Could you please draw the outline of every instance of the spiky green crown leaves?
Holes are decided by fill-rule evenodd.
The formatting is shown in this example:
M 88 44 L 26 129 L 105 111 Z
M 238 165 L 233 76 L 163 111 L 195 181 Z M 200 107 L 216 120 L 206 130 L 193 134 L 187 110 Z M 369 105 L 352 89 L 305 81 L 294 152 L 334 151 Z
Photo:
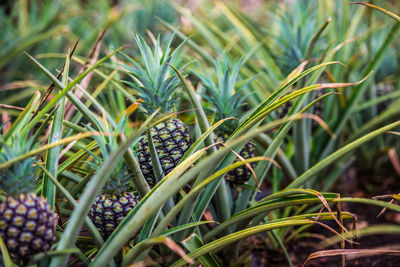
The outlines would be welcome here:
M 34 166 L 35 160 L 32 156 L 15 163 L 10 167 L 6 169 L 0 170 L 0 188 L 6 192 L 9 196 L 15 197 L 21 194 L 26 194 L 32 191 L 35 183 L 35 174 L 37 170 L 37 166 Z M 3 143 L 0 152 L 0 164 L 4 163 L 27 153 L 33 149 L 36 145 L 33 138 L 23 138 L 18 134 L 11 137 L 11 146 L 2 141 Z
M 252 77 L 246 80 L 239 81 L 239 72 L 243 62 L 243 58 L 231 65 L 225 54 L 224 54 L 221 61 L 215 60 L 214 62 L 215 72 L 217 75 L 216 80 L 212 77 L 201 67 L 203 73 L 194 72 L 200 79 L 206 91 L 201 95 L 212 105 L 216 112 L 216 119 L 219 120 L 231 117 L 238 117 L 240 109 L 247 97 L 243 92 L 243 89 L 256 77 Z M 222 131 L 229 132 L 237 128 L 238 120 L 230 120 L 224 123 L 225 128 L 229 128 Z
M 277 44 L 282 50 L 282 54 L 276 56 L 279 65 L 283 74 L 287 75 L 301 63 L 305 58 L 308 49 L 314 36 L 317 32 L 322 22 L 317 20 L 316 6 L 319 4 L 318 1 L 299 0 L 286 9 L 281 9 L 283 13 L 276 15 L 271 13 L 271 18 L 275 20 L 278 25 L 275 38 Z M 312 56 L 319 56 L 326 49 L 326 43 L 323 36 L 317 40 L 317 42 L 314 47 Z
M 121 133 L 125 129 L 126 123 L 126 117 L 127 116 L 123 115 L 116 126 L 114 128 L 111 124 L 107 124 L 103 130 L 101 135 L 94 136 L 95 139 L 100 150 L 101 158 L 89 151 L 86 152 L 90 153 L 97 162 L 97 164 L 86 162 L 96 171 L 102 163 L 108 158 L 109 158 L 112 152 L 118 149 L 117 135 Z M 129 184 L 129 180 L 130 176 L 125 165 L 123 160 L 121 160 L 116 167 L 113 172 L 110 178 L 106 184 L 103 190 L 106 194 L 118 195 L 122 194 L 128 190 Z M 90 131 L 95 131 L 91 126 L 87 126 Z
M 161 108 L 161 113 L 166 112 L 170 112 L 173 108 L 175 104 L 175 98 L 171 97 L 175 90 L 181 83 L 177 75 L 168 64 L 174 65 L 177 69 L 176 63 L 181 56 L 182 47 L 186 41 L 182 42 L 171 54 L 171 44 L 174 38 L 173 34 L 162 51 L 160 37 L 158 37 L 152 49 L 140 35 L 136 33 L 135 39 L 140 51 L 141 59 L 141 63 L 123 53 L 121 53 L 128 61 L 132 66 L 121 64 L 128 72 L 133 80 L 133 82 L 129 81 L 125 82 L 138 90 L 138 97 L 144 100 L 143 106 L 147 114 L 153 113 L 156 109 Z M 186 66 L 185 66 L 179 70 L 183 70 Z

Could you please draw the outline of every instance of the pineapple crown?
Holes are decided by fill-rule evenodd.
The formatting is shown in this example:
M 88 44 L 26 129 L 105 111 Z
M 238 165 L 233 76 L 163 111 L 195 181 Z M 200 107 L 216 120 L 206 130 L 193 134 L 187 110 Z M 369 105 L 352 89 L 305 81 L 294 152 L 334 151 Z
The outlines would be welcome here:
M 243 63 L 243 57 L 232 66 L 224 53 L 221 61 L 215 60 L 214 65 L 217 76 L 216 81 L 200 66 L 202 73 L 195 72 L 202 82 L 203 86 L 208 94 L 204 92 L 202 95 L 212 106 L 216 112 L 216 119 L 219 120 L 231 117 L 238 117 L 240 109 L 247 97 L 247 95 L 243 94 L 243 90 L 256 76 L 249 78 L 249 79 L 238 82 L 240 68 Z M 237 127 L 238 121 L 236 120 L 230 120 L 224 123 L 224 127 L 229 129 L 222 129 L 223 132 L 231 132 Z
M 101 158 L 89 151 L 88 151 L 93 157 L 97 161 L 97 165 L 91 162 L 86 162 L 93 168 L 91 169 L 97 170 L 102 163 L 110 156 L 112 152 L 118 149 L 117 135 L 125 129 L 126 123 L 126 117 L 124 114 L 121 118 L 116 126 L 114 127 L 107 123 L 103 130 L 101 135 L 94 136 L 98 146 L 100 148 Z M 129 180 L 130 176 L 127 172 L 125 165 L 122 159 L 118 164 L 114 170 L 103 191 L 107 194 L 119 195 L 127 191 L 129 184 Z M 93 127 L 87 126 L 89 130 L 94 131 Z
M 283 11 L 280 15 L 271 14 L 271 16 L 277 23 L 279 27 L 275 27 L 278 31 L 275 37 L 278 45 L 282 50 L 283 54 L 277 57 L 277 61 L 281 68 L 283 74 L 287 75 L 300 64 L 306 55 L 307 50 L 314 35 L 317 31 L 320 23 L 317 21 L 316 10 L 317 1 L 300 0 L 291 5 L 289 9 L 279 9 Z M 321 54 L 324 50 L 326 46 L 324 40 L 324 36 L 317 41 L 317 42 L 313 51 L 313 56 Z
M 174 38 L 173 34 L 162 51 L 161 47 L 161 43 L 159 35 L 154 44 L 153 50 L 138 33 L 134 37 L 139 48 L 141 57 L 141 62 L 139 62 L 121 52 L 120 52 L 128 61 L 132 65 L 121 64 L 128 72 L 133 81 L 124 81 L 129 85 L 137 89 L 138 91 L 138 97 L 143 100 L 143 106 L 147 114 L 153 113 L 156 109 L 161 108 L 161 113 L 166 112 L 170 112 L 173 108 L 175 104 L 175 99 L 172 95 L 176 88 L 180 86 L 181 83 L 179 78 L 168 64 L 174 65 L 177 64 L 177 60 L 181 58 L 181 52 L 185 41 L 183 42 L 171 53 L 171 44 Z M 183 66 L 179 71 L 183 70 L 186 66 Z
M 6 192 L 9 195 L 14 197 L 20 194 L 27 194 L 33 190 L 35 179 L 35 174 L 38 168 L 34 166 L 35 160 L 32 156 L 12 164 L 9 168 L 0 171 L 0 188 Z M 34 144 L 34 140 L 32 137 L 27 139 L 22 137 L 18 133 L 14 136 L 10 137 L 11 145 L 9 145 L 1 138 L 0 142 L 2 143 L 2 151 L 0 151 L 0 164 L 11 160 L 17 157 L 25 154 L 32 150 L 37 144 Z

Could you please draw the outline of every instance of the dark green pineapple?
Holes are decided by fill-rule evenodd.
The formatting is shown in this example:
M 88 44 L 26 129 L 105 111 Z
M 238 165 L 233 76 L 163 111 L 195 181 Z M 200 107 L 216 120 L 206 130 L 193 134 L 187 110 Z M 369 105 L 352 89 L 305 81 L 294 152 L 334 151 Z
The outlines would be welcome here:
M 277 108 L 276 107 L 275 114 L 278 119 L 281 119 L 288 115 L 288 113 L 291 108 L 293 104 L 292 102 L 296 100 L 295 99 L 285 103 Z M 324 104 L 323 100 L 319 100 L 321 101 L 316 102 L 312 108 L 312 112 L 316 115 L 322 119 L 323 117 Z M 313 100 L 317 99 L 317 98 L 322 96 L 325 92 L 325 90 L 317 90 L 313 92 Z M 320 125 L 314 120 L 312 120 L 311 125 L 313 130 L 314 130 Z
M 138 97 L 143 99 L 143 109 L 146 115 L 152 114 L 156 109 L 160 108 L 160 114 L 165 115 L 172 113 L 176 100 L 174 93 L 175 89 L 180 86 L 180 81 L 177 75 L 168 64 L 175 65 L 180 54 L 183 43 L 171 53 L 171 44 L 173 35 L 169 40 L 165 48 L 161 49 L 159 37 L 152 50 L 140 35 L 136 35 L 135 39 L 139 47 L 141 58 L 141 64 L 124 54 L 131 66 L 123 65 L 133 78 L 134 82 L 126 82 L 138 90 Z M 191 141 L 188 128 L 183 122 L 178 119 L 170 119 L 159 123 L 152 127 L 150 131 L 157 155 L 161 165 L 164 175 L 167 175 L 171 170 L 175 168 L 180 160 L 191 145 Z M 146 132 L 142 137 L 137 146 L 138 154 L 138 158 L 142 172 L 150 186 L 154 186 L 160 178 L 155 176 L 153 169 Z
M 394 88 L 392 84 L 388 83 L 379 83 L 376 87 L 376 96 L 379 97 L 383 97 L 394 92 Z M 377 107 L 378 114 L 384 111 L 393 101 L 392 99 L 386 99 L 378 104 Z
M 137 200 L 130 187 L 129 180 L 130 176 L 122 160 L 117 166 L 102 192 L 96 199 L 90 210 L 89 215 L 96 227 L 105 239 L 107 239 L 119 224 L 137 204 Z M 118 124 L 113 132 L 109 131 L 106 135 L 94 136 L 100 149 L 102 157 L 102 159 L 95 157 L 98 161 L 99 165 L 116 149 L 119 147 L 116 139 L 118 132 L 122 131 L 125 127 L 125 117 L 123 117 Z M 98 169 L 98 165 L 90 164 L 94 169 Z
M 50 208 L 44 199 L 35 195 L 32 191 L 35 183 L 35 175 L 37 168 L 33 166 L 35 162 L 34 158 L 28 158 L 15 163 L 8 168 L 0 171 L 0 188 L 7 193 L 6 199 L 0 205 L 0 234 L 12 258 L 18 263 L 24 265 L 35 255 L 39 253 L 48 251 L 55 239 L 55 228 L 57 223 L 58 217 Z M 12 146 L 4 144 L 0 152 L 0 163 L 6 162 L 26 153 L 32 149 L 33 140 L 22 138 L 18 136 L 12 139 Z
M 214 64 L 217 75 L 217 82 L 215 83 L 213 78 L 203 69 L 203 74 L 197 73 L 202 82 L 206 92 L 203 96 L 212 106 L 216 113 L 216 120 L 219 121 L 219 120 L 231 117 L 236 117 L 237 119 L 228 120 L 217 129 L 215 133 L 217 142 L 225 142 L 237 127 L 239 123 L 238 121 L 242 106 L 247 96 L 243 92 L 243 90 L 252 79 L 242 83 L 238 86 L 239 71 L 243 61 L 241 60 L 231 66 L 230 65 L 225 55 L 222 61 L 215 61 Z M 229 172 L 229 181 L 237 185 L 242 184 L 249 180 L 252 174 L 250 170 L 247 166 L 243 165 Z M 247 142 L 238 154 L 245 159 L 254 157 L 255 153 L 255 146 L 252 142 Z M 251 163 L 252 168 L 254 168 L 254 163 Z
M 118 225 L 137 204 L 137 200 L 134 194 L 128 191 L 128 179 L 129 177 L 125 171 L 116 171 L 110 182 L 106 186 L 103 192 L 96 198 L 95 202 L 92 206 L 89 215 L 96 227 L 105 239 L 109 237 Z

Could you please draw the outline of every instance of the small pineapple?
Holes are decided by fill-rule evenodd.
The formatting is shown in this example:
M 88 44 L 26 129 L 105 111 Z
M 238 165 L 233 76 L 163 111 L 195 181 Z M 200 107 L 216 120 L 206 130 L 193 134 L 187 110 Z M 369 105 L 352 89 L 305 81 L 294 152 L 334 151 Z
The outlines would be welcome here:
M 127 178 L 129 177 L 124 170 L 115 175 L 106 186 L 103 193 L 100 194 L 96 199 L 90 210 L 89 216 L 103 237 L 103 238 L 107 239 L 119 224 L 138 203 L 134 194 L 127 191 L 128 183 Z
M 15 163 L 7 169 L 0 171 L 0 188 L 7 193 L 7 197 L 0 205 L 0 234 L 12 258 L 19 264 L 26 265 L 35 254 L 48 251 L 55 239 L 55 229 L 58 219 L 58 215 L 52 211 L 45 200 L 37 196 L 32 192 L 35 180 L 35 175 L 37 168 L 33 166 L 34 162 L 34 158 L 28 158 Z M 3 150 L 0 154 L 0 163 L 3 163 L 26 153 L 32 148 L 33 140 L 21 138 L 18 136 L 12 140 L 12 145 L 9 146 L 3 143 Z
M 119 224 L 138 203 L 134 194 L 129 191 L 130 187 L 129 180 L 130 176 L 128 173 L 122 160 L 117 166 L 102 192 L 96 199 L 89 212 L 89 216 L 104 239 L 108 238 Z M 118 132 L 122 131 L 125 127 L 126 122 L 126 118 L 122 117 L 115 128 L 114 133 L 109 132 L 105 135 L 94 137 L 96 140 L 101 152 L 103 161 L 118 147 L 118 145 L 116 137 Z M 99 168 L 97 165 L 88 163 L 95 169 Z M 97 163 L 102 164 L 101 159 L 95 157 L 99 162 Z
M 170 114 L 175 106 L 176 99 L 173 95 L 174 90 L 180 85 L 180 81 L 178 77 L 168 64 L 174 64 L 180 53 L 183 43 L 171 54 L 171 50 L 170 46 L 174 36 L 170 38 L 164 50 L 161 50 L 159 37 L 157 39 L 153 52 L 141 36 L 136 35 L 135 39 L 139 47 L 143 64 L 138 63 L 133 59 L 123 54 L 132 66 L 123 65 L 136 82 L 126 82 L 138 90 L 138 97 L 144 100 L 142 107 L 147 114 L 152 114 L 156 109 L 161 108 L 160 114 Z M 183 122 L 178 119 L 170 119 L 159 123 L 152 127 L 150 131 L 153 141 L 164 175 L 166 175 L 175 167 L 192 144 L 188 127 Z M 138 144 L 138 158 L 142 172 L 150 186 L 153 187 L 161 177 L 155 177 L 153 170 L 147 136 L 145 132 Z
M 394 92 L 394 88 L 392 84 L 388 83 L 379 83 L 376 88 L 376 96 L 378 97 L 382 97 L 388 94 L 390 94 Z M 378 114 L 384 111 L 393 101 L 392 99 L 388 99 L 381 102 L 377 105 Z
M 282 105 L 276 108 L 275 110 L 275 114 L 277 118 L 277 119 L 281 119 L 288 115 L 288 114 L 290 110 L 293 105 L 292 101 L 295 101 L 293 100 L 286 102 Z
M 243 60 L 241 60 L 231 67 L 225 55 L 224 56 L 222 62 L 216 61 L 214 63 L 217 74 L 217 85 L 204 69 L 203 71 L 204 75 L 197 73 L 202 82 L 205 89 L 208 94 L 203 94 L 204 98 L 211 104 L 216 112 L 216 121 L 230 117 L 235 117 L 237 118 L 240 113 L 240 109 L 246 98 L 242 91 L 252 79 L 251 79 L 237 87 L 237 80 L 239 76 L 239 71 Z M 229 181 L 235 185 L 240 185 L 248 181 L 252 174 L 250 170 L 247 166 L 243 165 L 229 172 Z M 238 120 L 227 120 L 216 132 L 216 142 L 225 142 L 228 138 L 238 126 Z M 252 142 L 247 142 L 239 153 L 245 160 L 255 156 L 255 146 Z M 252 168 L 254 168 L 254 163 L 251 163 Z
M 282 119 L 283 118 L 287 115 L 293 104 L 294 103 L 291 102 L 296 100 L 292 100 L 288 102 L 287 102 L 280 106 L 275 110 L 275 114 L 278 119 Z M 323 115 L 324 108 L 324 104 L 323 100 L 321 100 L 314 104 L 312 108 L 313 113 L 322 119 Z M 325 90 L 318 90 L 313 93 L 313 100 L 314 100 L 321 96 L 325 93 Z M 311 124 L 312 130 L 314 130 L 318 128 L 319 124 L 314 120 L 312 120 Z

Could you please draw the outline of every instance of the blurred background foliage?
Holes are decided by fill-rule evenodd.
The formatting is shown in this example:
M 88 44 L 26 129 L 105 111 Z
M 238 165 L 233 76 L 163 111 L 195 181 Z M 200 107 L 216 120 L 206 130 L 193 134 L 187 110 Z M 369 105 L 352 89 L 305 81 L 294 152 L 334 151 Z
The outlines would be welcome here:
M 99 53 L 103 56 L 121 45 L 127 45 L 127 54 L 135 54 L 137 49 L 132 49 L 134 32 L 146 36 L 148 31 L 155 35 L 163 32 L 166 39 L 174 30 L 182 39 L 190 37 L 188 42 L 191 48 L 187 57 L 212 66 L 212 58 L 224 53 L 232 61 L 245 57 L 241 75 L 244 80 L 256 76 L 247 89 L 249 109 L 258 105 L 305 59 L 309 59 L 308 67 L 321 63 L 335 48 L 340 47 L 330 58 L 345 64 L 325 71 L 316 82 L 352 82 L 360 80 L 366 75 L 365 68 L 384 45 L 392 23 L 383 15 L 357 5 L 348 5 L 347 1 L 306 1 L 302 0 L 268 1 L 253 0 L 241 1 L 208 1 L 204 0 L 178 1 L 151 0 L 147 1 L 105 0 L 94 1 L 88 0 L 53 1 L 49 0 L 4 1 L 0 9 L 0 24 L 2 28 L 0 35 L 0 97 L 4 104 L 24 106 L 35 90 L 45 91 L 48 85 L 45 77 L 27 61 L 22 52 L 26 51 L 40 59 L 50 70 L 58 70 L 63 61 L 63 54 L 79 39 L 75 56 L 83 61 L 91 51 L 100 33 L 106 30 Z M 355 96 L 353 90 L 329 89 L 342 95 L 323 98 L 319 114 L 335 132 L 343 136 L 335 140 L 336 145 L 327 142 L 329 136 L 321 127 L 306 134 L 295 134 L 305 130 L 310 131 L 309 120 L 294 128 L 294 135 L 288 137 L 283 147 L 290 158 L 294 157 L 295 165 L 299 174 L 332 151 L 333 147 L 338 147 L 357 137 L 351 133 L 359 129 L 369 130 L 400 114 L 395 110 L 385 113 L 378 122 L 376 118 L 400 96 L 399 88 L 399 38 L 392 38 L 382 60 L 375 66 L 373 78 L 360 96 Z M 382 138 L 373 144 L 379 153 L 385 153 L 387 146 L 395 143 L 393 136 L 385 136 L 389 141 L 385 143 Z M 395 13 L 400 9 L 395 1 L 374 1 L 374 3 Z M 337 118 L 347 109 L 351 110 L 352 118 L 341 121 Z M 368 151 L 364 151 L 362 156 L 371 162 L 375 157 Z M 80 66 L 75 62 L 71 71 L 77 73 Z M 94 79 L 91 86 L 101 83 L 102 79 Z M 341 122 L 348 126 L 345 131 L 341 131 Z M 109 64 L 105 68 L 112 70 L 117 65 Z M 101 99 L 106 103 L 109 96 L 101 95 Z M 270 120 L 281 115 L 277 114 L 268 115 Z M 348 102 L 358 98 L 349 109 Z M 354 106 L 362 98 L 362 106 Z M 191 77 L 194 84 L 198 82 L 195 77 Z M 292 106 L 286 104 L 287 111 Z M 293 151 L 302 151 L 301 155 Z

